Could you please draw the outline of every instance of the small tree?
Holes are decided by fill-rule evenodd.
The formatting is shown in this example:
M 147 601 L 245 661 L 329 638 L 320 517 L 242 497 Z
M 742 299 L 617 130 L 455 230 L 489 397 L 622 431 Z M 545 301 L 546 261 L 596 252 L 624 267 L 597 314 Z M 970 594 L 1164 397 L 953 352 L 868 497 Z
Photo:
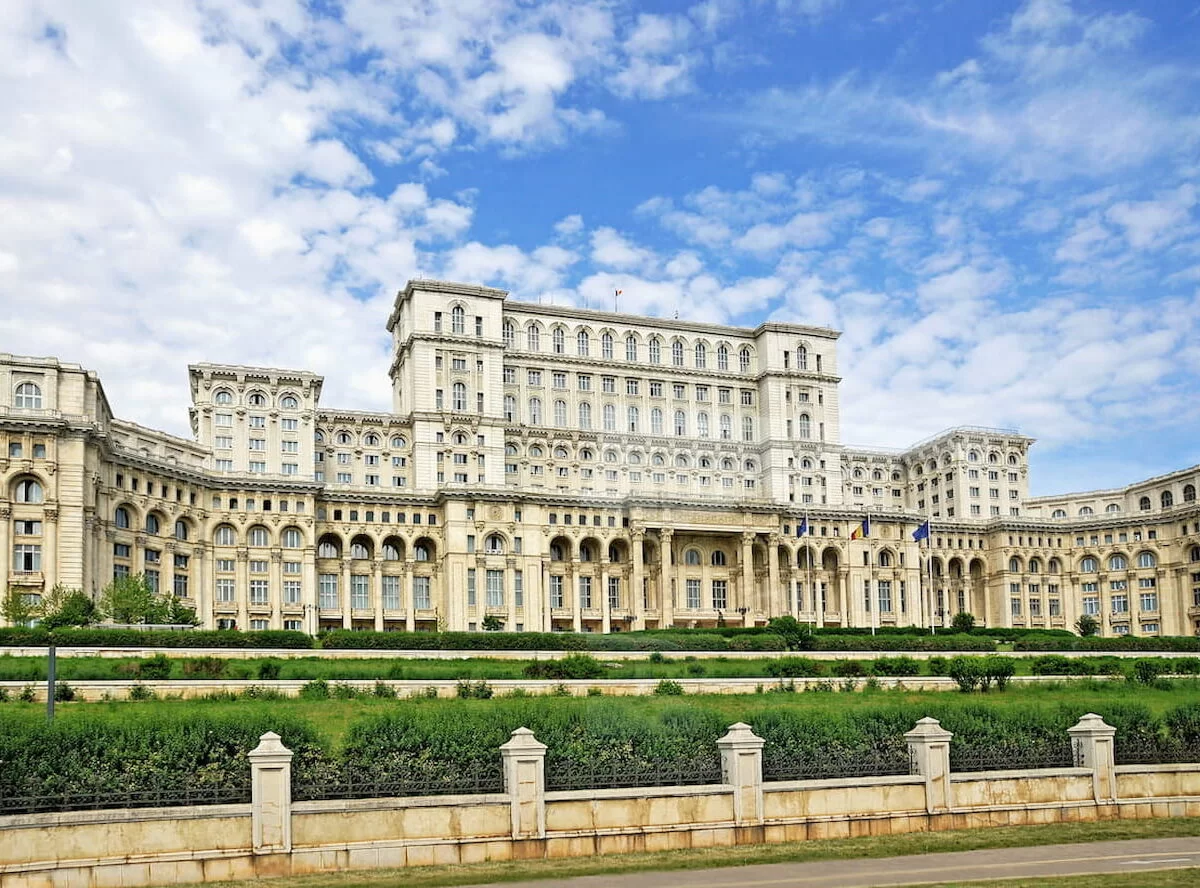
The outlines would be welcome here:
M 8 623 L 14 626 L 28 626 L 36 615 L 37 606 L 29 593 L 24 592 L 17 588 L 9 587 L 0 605 L 0 613 Z
M 495 615 L 486 615 L 482 622 L 482 629 L 485 631 L 502 631 L 504 628 L 504 621 Z
M 86 626 L 96 620 L 96 604 L 82 590 L 70 588 L 57 583 L 42 599 L 38 612 L 39 624 L 49 629 L 68 626 Z
M 147 583 L 143 574 L 115 577 L 101 592 L 99 607 L 101 614 L 114 622 L 132 624 L 149 622 L 149 618 L 156 615 L 156 596 Z
M 788 650 L 811 650 L 815 645 L 814 635 L 811 626 L 799 622 L 793 617 L 789 615 L 769 619 L 767 631 L 782 637 Z
M 1087 614 L 1080 616 L 1076 622 L 1075 627 L 1080 636 L 1084 637 L 1088 637 L 1097 635 L 1099 630 L 1099 623 L 1096 618 Z
M 975 628 L 975 619 L 972 614 L 965 612 L 959 612 L 954 617 L 952 621 L 952 631 L 965 633 L 969 632 Z

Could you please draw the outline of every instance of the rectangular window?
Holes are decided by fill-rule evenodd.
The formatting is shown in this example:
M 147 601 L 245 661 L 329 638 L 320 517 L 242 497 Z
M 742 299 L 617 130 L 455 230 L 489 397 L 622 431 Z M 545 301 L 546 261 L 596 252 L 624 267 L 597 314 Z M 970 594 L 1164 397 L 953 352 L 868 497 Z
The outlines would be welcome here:
M 338 574 L 320 574 L 319 579 L 319 607 L 323 609 L 339 609 L 339 603 Z
M 233 445 L 233 440 L 231 436 L 215 436 L 215 449 L 232 449 Z
M 1022 614 L 1022 602 L 1020 598 L 1011 598 L 1010 601 L 1011 615 L 1014 617 L 1020 617 Z
M 298 453 L 299 449 L 299 441 L 290 441 L 286 440 L 281 442 L 281 452 L 286 453 Z
M 514 605 L 518 608 L 523 608 L 524 604 L 523 595 L 523 572 L 520 570 L 514 570 Z
M 261 461 L 251 461 L 249 464 L 249 471 L 252 473 L 266 473 L 266 463 Z
M 1123 594 L 1121 595 L 1113 595 L 1111 598 L 1111 612 L 1114 614 L 1125 614 L 1129 612 L 1129 603 L 1127 595 Z
M 285 580 L 283 583 L 283 604 L 296 605 L 301 602 L 301 582 L 298 580 Z
M 564 607 L 564 578 L 560 575 L 550 575 L 549 593 L 550 607 L 560 609 Z
M 264 574 L 268 572 L 268 562 L 265 560 L 251 560 L 249 563 L 249 571 L 252 573 Z
M 1159 608 L 1157 593 L 1144 593 L 1140 594 L 1140 603 L 1142 612 L 1157 612 Z
M 114 557 L 128 559 L 131 555 L 131 549 L 130 545 L 117 543 L 118 544 L 114 544 Z
M 147 588 L 153 593 L 157 595 L 160 589 L 160 572 L 157 570 L 146 569 L 144 573 Z
M 262 606 L 269 604 L 269 581 L 264 579 L 255 579 L 250 581 L 250 604 Z
M 890 580 L 880 580 L 877 582 L 879 605 L 879 609 L 881 613 L 889 613 L 893 611 L 892 600 L 892 586 Z
M 698 579 L 686 579 L 686 607 L 690 609 L 700 609 L 701 585 L 701 581 Z
M 232 427 L 232 414 L 226 413 L 217 413 L 215 416 L 215 426 L 225 428 Z
M 588 576 L 579 576 L 579 603 L 581 608 L 589 609 L 593 606 L 592 601 L 592 577 Z
M 613 610 L 621 608 L 621 578 L 616 576 L 610 576 L 608 579 L 608 587 L 607 591 L 609 608 Z
M 282 431 L 298 431 L 298 420 L 295 418 L 282 418 L 280 427 Z
M 712 580 L 712 593 L 713 607 L 718 610 L 725 610 L 728 606 L 728 585 L 726 580 Z
M 414 608 L 418 610 L 431 610 L 431 600 L 430 577 L 424 576 L 413 576 L 413 598 Z
M 399 610 L 401 606 L 400 593 L 400 577 L 396 576 L 388 576 L 386 575 L 381 577 L 381 585 L 382 605 L 385 610 Z
M 1095 616 L 1100 613 L 1100 605 L 1099 598 L 1095 596 L 1085 596 L 1083 599 L 1083 612 L 1088 615 Z
M 476 569 L 472 568 L 467 568 L 467 604 L 470 608 L 476 606 L 477 602 L 476 573 Z
M 486 572 L 486 601 L 488 607 L 499 608 L 504 606 L 504 574 L 503 570 L 489 569 Z
M 216 581 L 216 601 L 224 603 L 234 602 L 235 594 L 235 584 L 233 578 L 218 578 Z
M 351 575 L 350 581 L 351 601 L 351 608 L 355 610 L 365 610 L 370 607 L 369 592 L 369 575 Z

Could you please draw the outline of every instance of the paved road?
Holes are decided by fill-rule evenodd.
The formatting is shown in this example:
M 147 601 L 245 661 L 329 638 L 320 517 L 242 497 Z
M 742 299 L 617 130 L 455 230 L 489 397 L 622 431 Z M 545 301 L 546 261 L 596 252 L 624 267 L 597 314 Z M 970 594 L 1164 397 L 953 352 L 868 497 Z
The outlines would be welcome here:
M 672 888 L 683 885 L 689 888 L 869 888 L 960 881 L 1137 872 L 1200 866 L 1200 838 L 1135 840 L 933 854 L 865 860 L 839 860 L 784 864 L 754 865 L 716 869 L 578 877 L 568 879 L 505 883 L 505 888 L 544 888 L 551 883 L 557 888 Z M 1152 876 L 1144 884 L 1153 884 Z

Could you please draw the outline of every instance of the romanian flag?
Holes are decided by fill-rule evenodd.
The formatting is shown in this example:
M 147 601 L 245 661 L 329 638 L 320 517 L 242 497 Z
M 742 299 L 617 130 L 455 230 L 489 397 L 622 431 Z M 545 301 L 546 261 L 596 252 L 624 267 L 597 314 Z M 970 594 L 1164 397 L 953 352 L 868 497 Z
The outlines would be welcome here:
M 853 540 L 861 539 L 869 537 L 870 529 L 870 519 L 868 515 L 864 520 L 851 534 L 850 539 Z

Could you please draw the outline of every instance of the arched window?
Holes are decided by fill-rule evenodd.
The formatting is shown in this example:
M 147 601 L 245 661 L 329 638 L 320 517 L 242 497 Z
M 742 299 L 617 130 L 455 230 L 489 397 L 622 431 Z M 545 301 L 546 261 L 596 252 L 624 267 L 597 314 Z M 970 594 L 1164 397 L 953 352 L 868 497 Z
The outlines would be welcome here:
M 721 466 L 722 470 L 726 471 L 730 471 L 734 470 L 735 466 L 734 459 L 726 457 L 721 462 Z
M 802 345 L 797 348 L 797 368 L 800 370 L 808 370 L 808 352 L 805 346 Z
M 579 428 L 583 430 L 590 430 L 592 426 L 592 411 L 591 404 L 587 402 L 581 402 L 578 406 Z
M 504 538 L 497 534 L 490 534 L 485 541 L 485 553 L 495 555 L 503 554 L 505 550 L 505 545 Z
M 627 414 L 628 428 L 629 432 L 636 433 L 639 431 L 639 408 L 630 405 L 627 410 Z
M 602 358 L 608 360 L 613 360 L 613 338 L 611 333 L 606 332 L 601 335 Z
M 457 445 L 467 445 L 469 440 L 467 434 L 460 432 L 456 432 L 453 436 L 453 443 Z
M 979 461 L 979 453 L 973 450 L 968 452 L 968 462 L 974 463 Z
M 1127 560 L 1123 555 L 1115 554 L 1108 559 L 1108 569 L 1111 571 L 1126 570 L 1128 565 Z
M 672 344 L 672 361 L 674 366 L 683 366 L 684 362 L 684 347 L 681 341 L 676 340 Z
M 891 567 L 892 559 L 890 552 L 884 550 L 879 553 L 878 558 L 878 566 L 882 568 Z
M 715 567 L 724 567 L 727 563 L 726 554 L 721 550 L 713 550 L 711 557 L 711 565 Z
M 454 382 L 452 388 L 452 406 L 455 411 L 465 411 L 467 406 L 467 394 L 466 385 L 461 382 Z
M 189 529 L 187 523 L 182 520 L 176 520 L 174 527 L 174 535 L 175 539 L 182 541 L 188 540 L 189 534 Z
M 800 438 L 807 439 L 811 438 L 811 417 L 806 413 L 802 413 L 798 419 L 798 433 Z
M 728 370 L 729 362 L 729 351 L 727 346 L 723 344 L 718 346 L 717 353 L 717 366 L 720 371 Z
M 676 468 L 689 468 L 689 459 L 687 455 L 682 453 L 675 456 L 674 464 Z
M 1017 573 L 1021 572 L 1021 563 L 1019 559 L 1014 557 L 1010 558 L 1008 570 L 1012 573 Z
M 595 554 L 590 543 L 581 543 L 579 551 L 579 560 L 582 562 L 590 562 L 595 560 Z
M 684 561 L 686 566 L 699 566 L 701 563 L 701 556 L 699 550 L 691 548 L 684 552 Z
M 335 540 L 327 538 L 321 540 L 318 545 L 317 554 L 317 558 L 322 559 L 336 559 L 340 557 L 340 546 Z
M 636 337 L 632 335 L 628 335 L 625 340 L 626 360 L 630 362 L 636 362 L 638 359 L 638 342 Z
M 414 560 L 418 562 L 426 562 L 431 560 L 431 548 L 426 542 L 419 542 L 414 548 Z
M 299 400 L 293 395 L 287 394 L 280 398 L 280 405 L 282 409 L 293 410 L 299 408 Z
M 686 413 L 682 410 L 677 410 L 674 414 L 674 434 L 677 436 L 685 436 L 687 433 L 687 420 Z
M 350 557 L 354 560 L 367 560 L 371 558 L 371 554 L 369 546 L 364 542 L 357 539 L 352 542 L 350 550 Z
M 529 456 L 532 458 L 541 458 L 544 454 L 543 448 L 540 445 L 534 444 L 529 447 Z
M 727 414 L 722 414 L 719 421 L 720 431 L 720 438 L 723 440 L 729 440 L 732 436 L 732 424 L 731 417 Z
M 529 400 L 529 423 L 533 426 L 540 426 L 542 423 L 542 403 L 540 398 L 534 397 Z
M 652 455 L 652 465 L 656 467 L 662 467 L 666 465 L 666 460 L 664 455 L 660 453 L 656 453 Z
M 510 394 L 506 394 L 503 399 L 503 408 L 505 420 L 511 422 L 516 421 L 517 417 L 517 400 L 515 395 Z
M 214 534 L 214 545 L 219 546 L 232 546 L 236 545 L 236 532 L 233 526 L 226 524 L 222 524 L 217 527 Z
M 661 363 L 661 341 L 656 337 L 652 337 L 649 341 L 649 359 L 650 363 L 655 364 Z
M 747 472 L 752 472 L 756 471 L 756 463 L 752 460 L 747 459 L 744 463 L 744 470 Z
M 651 412 L 651 434 L 657 435 L 661 435 L 663 431 L 663 413 L 660 408 L 654 407 Z
M 1053 575 L 1059 574 L 1061 570 L 1061 566 L 1059 560 L 1056 558 L 1051 558 L 1048 564 L 1048 572 Z
M 254 407 L 266 407 L 268 402 L 266 396 L 260 392 L 253 392 L 248 397 L 248 405 Z
M 1106 509 L 1105 508 L 1106 513 L 1119 513 L 1121 510 L 1119 505 L 1115 503 L 1107 504 Z
M 1188 503 L 1196 501 L 1196 490 L 1195 486 L 1191 484 L 1186 484 L 1183 489 L 1183 502 Z
M 577 333 L 577 354 L 580 356 L 588 356 L 590 351 L 590 338 L 587 331 L 582 330 Z
M 639 452 L 635 451 L 628 454 L 628 462 L 632 465 L 640 465 L 642 462 L 642 456 Z
M 518 456 L 520 452 L 516 444 L 510 442 L 505 444 L 505 452 L 506 456 Z
M 549 547 L 550 560 L 556 562 L 560 562 L 564 560 L 564 551 L 562 546 L 560 543 L 554 542 Z
M 697 416 L 697 433 L 700 438 L 708 438 L 710 434 L 710 428 L 709 415 L 705 412 L 700 412 Z
M 296 549 L 301 548 L 303 539 L 301 531 L 296 528 L 286 528 L 281 535 L 281 544 L 283 548 Z
M 745 416 L 742 421 L 743 433 L 743 441 L 754 441 L 754 422 L 753 418 L 749 416 Z
M 612 450 L 606 450 L 603 457 L 605 463 L 618 463 L 618 455 L 616 451 Z
M 616 409 L 614 405 L 610 404 L 603 405 L 603 426 L 605 431 L 616 431 Z
M 554 424 L 558 427 L 565 427 L 567 424 L 567 403 L 563 400 L 559 399 L 554 401 Z
M 454 306 L 451 312 L 451 329 L 453 334 L 463 334 L 465 331 L 465 309 L 461 306 Z
M 743 347 L 739 353 L 739 367 L 741 372 L 746 373 L 750 371 L 751 365 L 751 353 L 749 348 Z
M 1138 568 L 1154 568 L 1157 564 L 1156 556 L 1152 552 L 1144 551 L 1138 554 L 1137 561 Z
M 1173 506 L 1174 502 L 1173 493 L 1170 491 L 1163 491 L 1160 497 L 1161 508 L 1165 509 Z
M 1029 560 L 1028 568 L 1028 572 L 1032 574 L 1040 573 L 1041 565 L 1039 559 L 1033 558 Z
M 694 350 L 695 367 L 702 369 L 706 367 L 707 357 L 706 345 L 702 342 L 696 342 Z
M 1094 573 L 1098 572 L 1098 562 L 1096 558 L 1089 556 L 1082 558 L 1080 565 L 1080 571 L 1083 573 Z
M 145 532 L 152 535 L 159 535 L 161 528 L 160 520 L 157 515 L 151 513 L 146 516 L 145 523 Z
M 1151 508 L 1151 501 L 1148 496 L 1144 496 L 1139 499 L 1139 509 L 1142 511 L 1149 511 Z
M 227 390 L 218 390 L 214 396 L 214 401 L 217 405 L 222 406 L 232 405 L 233 401 L 233 395 Z
M 324 443 L 325 439 L 325 436 L 323 432 L 318 429 L 314 434 L 314 439 L 315 443 L 320 444 Z
M 114 523 L 117 528 L 125 529 L 129 529 L 131 524 L 129 511 L 124 507 L 118 507 L 114 513 Z
M 392 541 L 386 541 L 382 547 L 382 556 L 384 560 L 393 562 L 402 560 L 400 545 Z
M 535 352 L 540 351 L 540 327 L 536 324 L 531 324 L 527 329 L 527 340 L 528 350 Z
M 348 432 L 342 431 L 337 433 L 336 438 L 336 442 L 340 445 L 348 445 L 352 443 L 352 437 Z
M 565 336 L 564 329 L 560 327 L 555 327 L 552 332 L 552 349 L 555 354 L 565 354 Z
M 1079 509 L 1079 516 L 1084 517 L 1093 515 L 1094 511 L 1092 507 L 1088 506 L 1084 506 Z
M 248 545 L 252 547 L 267 547 L 269 544 L 269 533 L 265 527 L 260 525 L 250 528 L 248 534 Z
M 1007 459 L 1008 466 L 1018 466 L 1018 457 L 1014 454 L 1010 454 Z
M 515 342 L 515 326 L 511 321 L 507 321 L 504 323 L 502 333 L 504 346 L 510 348 L 514 346 Z
M 391 438 L 390 445 L 392 449 L 402 449 L 406 446 L 406 442 L 404 438 L 400 436 L 395 436 Z
M 988 454 L 988 464 L 999 464 L 999 455 L 994 452 Z
M 1064 519 L 1068 516 L 1064 509 L 1059 508 L 1054 510 L 1052 514 L 1052 518 L 1057 519 Z

